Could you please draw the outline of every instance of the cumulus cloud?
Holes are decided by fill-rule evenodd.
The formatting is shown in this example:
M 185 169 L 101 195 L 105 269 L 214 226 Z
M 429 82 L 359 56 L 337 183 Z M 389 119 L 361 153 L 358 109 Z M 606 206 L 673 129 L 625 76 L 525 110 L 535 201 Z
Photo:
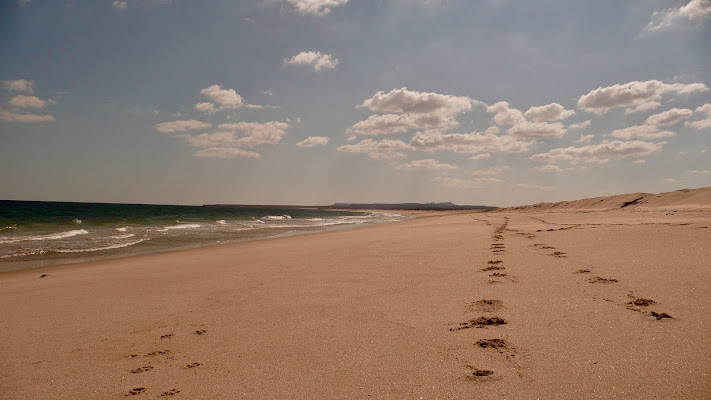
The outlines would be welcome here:
M 487 107 L 487 112 L 491 113 L 495 113 L 494 120 L 496 124 L 504 126 L 508 126 L 515 125 L 520 123 L 525 122 L 525 118 L 519 110 L 515 109 L 509 107 L 509 102 L 502 101 Z
M 591 120 L 587 120 L 579 123 L 568 125 L 568 130 L 583 129 L 587 128 L 588 127 L 591 125 Z
M 372 97 L 364 101 L 361 106 L 375 112 L 385 112 L 406 113 L 423 114 L 440 113 L 448 115 L 456 115 L 463 112 L 471 110 L 472 106 L 476 101 L 466 97 L 447 95 L 429 92 L 420 92 L 408 90 L 406 87 L 399 89 L 394 89 L 387 93 L 383 91 L 379 91 Z
M 711 171 L 707 170 L 691 170 L 690 173 L 700 175 L 711 175 Z
M 178 137 L 182 138 L 190 145 L 196 147 L 204 147 L 227 146 L 234 145 L 237 133 L 229 131 L 217 131 L 219 132 L 205 133 L 195 135 L 185 134 L 175 135 Z
M 330 13 L 332 8 L 334 8 L 345 4 L 350 0 L 285 0 L 290 4 L 301 14 L 304 15 L 309 14 L 317 16 L 323 16 Z
M 442 186 L 461 189 L 470 189 L 481 188 L 487 186 L 487 184 L 495 182 L 501 182 L 501 180 L 496 178 L 486 178 L 464 179 L 445 177 L 438 177 L 434 179 L 444 185 Z
M 197 151 L 195 154 L 197 157 L 210 158 L 220 158 L 224 159 L 231 158 L 259 158 L 262 156 L 260 154 L 253 151 L 247 151 L 239 148 L 217 147 L 215 148 L 210 148 Z
M 494 176 L 499 174 L 511 168 L 507 166 L 503 166 L 501 167 L 496 167 L 484 170 L 475 170 L 470 172 L 471 175 L 478 176 Z
M 694 111 L 697 113 L 702 113 L 707 114 L 708 118 L 692 122 L 686 121 L 684 125 L 688 127 L 691 127 L 699 130 L 704 129 L 711 129 L 711 103 L 707 103 L 699 107 Z
M 692 110 L 688 109 L 673 108 L 667 111 L 662 112 L 651 116 L 646 119 L 645 124 L 660 125 L 672 125 L 677 123 L 684 119 L 688 118 L 693 114 Z
M 16 80 L 9 80 L 3 81 L 3 87 L 7 90 L 11 92 L 33 93 L 33 89 L 34 81 L 22 79 Z
M 399 170 L 408 171 L 432 170 L 436 170 L 440 171 L 445 170 L 451 170 L 458 169 L 458 167 L 454 165 L 444 163 L 440 163 L 433 159 L 424 159 L 420 160 L 415 160 L 408 163 L 402 164 L 394 168 Z
M 233 142 L 235 146 L 254 147 L 267 144 L 274 144 L 280 142 L 289 126 L 289 123 L 281 122 L 272 121 L 264 123 L 243 122 L 222 124 L 218 126 L 218 130 L 238 132 L 243 136 Z
M 371 139 L 365 139 L 355 144 L 349 145 L 344 145 L 337 148 L 337 151 L 343 152 L 368 154 L 371 159 L 388 159 L 403 158 L 407 155 L 401 151 L 411 149 L 409 145 L 399 140 L 386 140 L 378 141 Z
M 667 142 L 660 142 L 656 143 L 640 141 L 611 141 L 605 143 L 580 147 L 573 147 L 553 149 L 545 153 L 534 154 L 530 160 L 554 163 L 561 161 L 566 161 L 574 163 L 582 162 L 589 163 L 606 163 L 614 159 L 618 159 L 630 157 L 641 157 L 650 155 L 660 151 Z
M 702 83 L 693 83 L 689 84 L 675 83 L 669 84 L 656 80 L 648 81 L 634 81 L 624 84 L 618 84 L 607 87 L 599 87 L 580 97 L 577 106 L 586 111 L 601 115 L 612 109 L 624 107 L 630 112 L 638 112 L 651 110 L 659 106 L 659 101 L 665 93 L 679 95 L 709 91 L 708 87 Z
M 691 122 L 687 121 L 685 122 L 685 126 L 700 130 L 705 129 L 711 129 L 711 117 L 704 119 L 700 120 Z
M 186 131 L 193 130 L 207 129 L 212 127 L 212 124 L 206 122 L 195 120 L 179 120 L 175 121 L 160 123 L 155 126 L 156 130 L 160 132 L 167 133 L 182 132 Z
M 450 128 L 457 125 L 456 115 L 472 110 L 472 104 L 481 104 L 477 101 L 466 97 L 426 92 L 411 91 L 405 87 L 388 92 L 379 91 L 372 97 L 364 101 L 359 107 L 366 108 L 372 111 L 386 114 L 374 115 L 354 125 L 348 130 L 363 135 L 378 135 L 404 132 L 412 130 L 441 129 Z
M 674 132 L 664 130 L 660 131 L 657 125 L 640 125 L 636 126 L 631 126 L 626 128 L 615 130 L 611 133 L 611 136 L 626 140 L 635 139 L 657 139 L 675 136 Z
M 516 153 L 529 151 L 536 142 L 530 141 L 522 141 L 510 135 L 500 136 L 489 134 L 474 133 L 466 134 L 444 134 L 436 132 L 423 133 L 419 132 L 411 139 L 410 146 L 414 149 L 427 152 L 448 151 L 459 153 L 497 153 L 501 152 L 510 153 Z
M 116 9 L 121 10 L 125 10 L 127 7 L 127 1 L 123 1 L 119 0 L 120 1 L 114 1 L 112 4 L 112 6 Z
M 313 147 L 326 145 L 329 141 L 329 137 L 315 136 L 311 136 L 313 137 L 309 137 L 302 141 L 296 144 L 296 146 L 304 148 L 309 148 Z
M 559 122 L 552 123 L 540 122 L 532 122 L 524 121 L 519 123 L 508 129 L 508 133 L 517 137 L 530 139 L 545 138 L 560 138 L 565 135 L 566 130 L 563 124 Z
M 581 135 L 581 137 L 575 142 L 578 143 L 589 143 L 595 136 L 594 134 L 591 134 L 587 135 Z
M 538 170 L 542 172 L 560 172 L 564 170 L 558 166 L 554 164 L 549 164 L 543 166 L 537 167 Z
M 302 51 L 302 52 L 288 59 L 284 59 L 284 63 L 287 65 L 312 65 L 315 71 L 319 71 L 323 69 L 334 69 L 339 64 L 339 60 L 334 58 L 329 54 L 322 54 L 317 51 Z
M 699 26 L 711 19 L 711 0 L 692 0 L 683 6 L 665 9 L 660 11 L 654 11 L 648 24 L 645 29 L 652 32 L 665 30 L 682 25 L 690 24 Z
M 43 108 L 47 105 L 57 103 L 52 100 L 43 100 L 35 96 L 20 95 L 16 95 L 9 100 L 8 104 L 14 107 L 21 108 L 33 108 L 38 109 Z
M 244 99 L 233 89 L 224 89 L 219 85 L 215 84 L 203 89 L 199 93 L 213 101 L 211 102 L 196 103 L 195 108 L 199 111 L 211 113 L 218 111 L 230 109 L 236 109 L 241 108 L 244 104 Z
M 482 153 L 468 158 L 471 160 L 483 160 L 488 159 L 492 156 L 491 155 L 490 153 Z
M 520 184 L 516 184 L 516 187 L 533 190 L 549 190 L 556 189 L 552 186 L 548 186 L 531 184 L 519 183 Z
M 31 123 L 38 122 L 45 122 L 54 121 L 54 117 L 50 115 L 41 115 L 22 113 L 17 113 L 5 110 L 0 110 L 0 119 L 11 122 Z
M 575 111 L 571 110 L 567 110 L 561 105 L 557 103 L 553 103 L 548 105 L 536 107 L 532 107 L 524 113 L 525 117 L 534 122 L 544 122 L 559 121 L 575 115 Z

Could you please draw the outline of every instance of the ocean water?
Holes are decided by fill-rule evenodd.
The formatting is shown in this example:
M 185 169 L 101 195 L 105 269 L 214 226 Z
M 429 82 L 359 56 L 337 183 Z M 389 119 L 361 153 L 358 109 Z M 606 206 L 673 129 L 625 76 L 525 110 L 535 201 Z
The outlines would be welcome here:
M 284 208 L 222 205 L 194 206 L 52 202 L 0 201 L 0 271 L 5 271 L 81 261 L 109 258 L 226 243 L 254 239 L 396 221 L 407 217 L 396 213 L 373 213 L 304 208 Z

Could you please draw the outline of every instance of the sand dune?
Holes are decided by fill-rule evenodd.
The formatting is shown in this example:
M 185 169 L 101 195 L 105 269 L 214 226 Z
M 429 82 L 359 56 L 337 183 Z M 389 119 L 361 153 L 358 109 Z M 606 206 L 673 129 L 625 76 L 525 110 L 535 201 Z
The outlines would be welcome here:
M 628 209 L 648 209 L 652 208 L 665 209 L 681 208 L 686 209 L 711 209 L 711 187 L 696 189 L 684 189 L 671 192 L 657 194 L 641 193 L 634 193 L 591 198 L 571 201 L 565 201 L 550 203 L 544 203 L 506 208 L 505 211 L 548 211 L 555 210 L 576 211 Z
M 636 199 L 633 194 L 600 201 L 581 200 L 590 208 L 606 202 L 617 210 L 581 213 L 571 210 L 434 213 L 422 213 L 415 219 L 378 226 L 57 267 L 0 273 L 0 386 L 2 399 L 74 399 L 173 398 L 177 399 L 378 398 L 526 399 L 531 398 L 620 399 L 703 399 L 711 394 L 711 337 L 708 333 L 711 321 L 711 213 L 706 209 L 672 212 L 651 208 L 629 212 L 618 205 Z M 690 191 L 647 196 L 645 204 L 694 204 L 706 201 L 709 190 Z

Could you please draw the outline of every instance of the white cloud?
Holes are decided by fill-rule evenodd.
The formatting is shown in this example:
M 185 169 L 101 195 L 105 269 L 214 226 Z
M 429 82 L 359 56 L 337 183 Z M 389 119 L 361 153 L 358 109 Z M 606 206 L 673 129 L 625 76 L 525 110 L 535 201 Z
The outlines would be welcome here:
M 271 121 L 264 123 L 243 122 L 222 124 L 217 127 L 224 131 L 233 131 L 240 132 L 243 136 L 233 142 L 235 146 L 252 147 L 268 144 L 274 144 L 280 142 L 290 124 L 282 122 Z
M 528 139 L 547 138 L 560 138 L 565 135 L 566 130 L 563 124 L 559 122 L 550 123 L 542 122 L 533 122 L 523 121 L 508 129 L 508 133 L 515 136 Z
M 323 69 L 334 69 L 339 64 L 339 60 L 334 58 L 329 54 L 322 54 L 317 51 L 303 51 L 289 59 L 285 59 L 284 62 L 287 65 L 312 65 L 315 71 L 319 71 Z
M 43 122 L 54 121 L 54 117 L 50 115 L 23 114 L 19 113 L 15 113 L 10 111 L 4 110 L 0 110 L 0 119 L 11 122 L 20 122 L 24 123 Z
M 228 146 L 234 145 L 237 133 L 228 131 L 217 131 L 217 132 L 197 134 L 199 135 L 181 134 L 175 136 L 182 138 L 187 141 L 189 145 L 197 147 L 205 147 Z
M 700 175 L 711 175 L 711 171 L 707 170 L 691 170 L 690 173 Z
M 484 153 L 482 152 L 495 153 L 502 152 L 509 153 L 528 152 L 535 143 L 534 141 L 522 141 L 513 136 L 509 135 L 499 136 L 491 134 L 472 133 L 468 134 L 443 134 L 435 132 L 424 133 L 418 132 L 410 142 L 410 146 L 414 149 L 427 152 L 448 151 L 459 153 Z
M 308 148 L 313 147 L 326 145 L 329 141 L 329 137 L 315 136 L 311 136 L 313 137 L 309 137 L 302 141 L 296 144 L 296 146 L 304 148 Z
M 671 125 L 675 124 L 679 122 L 683 119 L 690 117 L 694 113 L 689 109 L 684 109 L 674 108 L 667 111 L 662 112 L 651 116 L 646 119 L 645 124 L 662 125 Z
M 706 103 L 708 104 L 705 104 L 696 108 L 695 112 L 699 112 L 707 114 L 709 116 L 711 116 L 711 103 Z
M 167 133 L 182 132 L 190 130 L 208 129 L 212 127 L 212 124 L 206 122 L 195 120 L 179 120 L 175 121 L 160 123 L 155 126 L 156 130 L 160 132 Z
M 473 156 L 468 158 L 471 160 L 483 160 L 488 159 L 492 156 L 491 155 L 490 153 L 483 153 Z
M 501 129 L 497 126 L 491 126 L 484 131 L 487 134 L 497 134 L 501 132 Z
M 252 151 L 247 151 L 242 149 L 236 148 L 232 148 L 218 147 L 216 148 L 210 148 L 201 150 L 195 153 L 196 157 L 211 158 L 220 158 L 224 159 L 229 158 L 259 158 L 262 156 L 260 154 Z
M 116 9 L 121 10 L 125 10 L 127 7 L 127 1 L 122 1 L 118 0 L 120 1 L 113 1 L 112 6 Z
M 650 155 L 660 151 L 667 142 L 661 142 L 655 143 L 640 141 L 631 141 L 627 142 L 619 141 L 613 141 L 595 145 L 591 145 L 580 147 L 573 147 L 553 149 L 545 153 L 534 154 L 530 160 L 554 163 L 561 161 L 566 161 L 574 163 L 582 162 L 589 163 L 605 163 L 615 159 L 631 157 L 641 157 Z
M 424 159 L 420 160 L 414 160 L 408 163 L 397 166 L 396 169 L 406 171 L 431 170 L 451 170 L 458 169 L 458 167 L 454 165 L 444 163 L 440 163 L 433 159 Z
M 590 126 L 591 124 L 591 120 L 587 120 L 579 123 L 569 125 L 568 128 L 570 130 L 580 129 L 584 129 Z
M 711 129 L 711 118 L 708 118 L 700 120 L 691 122 L 687 121 L 684 124 L 685 126 L 694 128 L 699 130 L 706 129 Z
M 646 111 L 655 108 L 660 104 L 657 100 L 661 99 L 664 94 L 673 94 L 680 95 L 708 91 L 708 87 L 702 83 L 695 83 L 687 84 L 677 83 L 667 84 L 657 80 L 648 81 L 634 81 L 624 84 L 618 84 L 607 87 L 600 87 L 579 98 L 578 106 L 586 111 L 601 115 L 615 108 L 626 107 L 629 112 Z
M 685 24 L 702 25 L 711 18 L 711 1 L 707 0 L 692 0 L 682 6 L 674 8 L 670 8 L 659 11 L 654 11 L 648 24 L 645 29 L 652 32 L 664 30 L 676 27 Z
M 195 106 L 196 110 L 210 113 L 230 109 L 237 109 L 243 107 L 244 103 L 244 99 L 233 89 L 224 89 L 219 85 L 215 84 L 201 90 L 201 94 L 212 100 L 215 104 L 208 102 L 197 103 Z
M 563 171 L 563 169 L 556 165 L 552 164 L 541 166 L 536 168 L 542 172 L 559 172 Z
M 516 187 L 533 190 L 551 190 L 556 188 L 552 186 L 537 185 L 533 184 L 532 184 L 518 183 L 520 184 L 516 184 Z
M 302 15 L 309 14 L 317 16 L 323 16 L 330 13 L 331 9 L 345 4 L 350 0 L 285 0 L 289 3 Z
M 641 165 L 646 164 L 646 160 L 642 159 L 637 159 L 639 160 L 634 160 L 633 163 L 636 164 Z
M 496 167 L 484 170 L 475 170 L 470 172 L 471 175 L 478 176 L 492 176 L 497 175 L 511 168 L 507 166 L 503 166 L 501 167 Z
M 364 101 L 359 107 L 367 108 L 374 112 L 389 113 L 381 115 L 371 115 L 368 119 L 358 122 L 348 130 L 363 135 L 378 135 L 405 132 L 411 130 L 442 129 L 454 127 L 459 123 L 455 120 L 456 115 L 472 110 L 472 104 L 480 104 L 478 101 L 465 97 L 426 92 L 411 91 L 405 87 L 387 92 L 379 91 L 372 97 Z
M 5 89 L 11 92 L 33 93 L 33 89 L 34 81 L 30 80 L 21 79 L 17 80 L 11 80 L 3 81 L 3 85 Z
M 667 178 L 665 179 L 664 180 L 664 181 L 669 182 L 674 182 L 677 180 L 673 178 Z
M 581 137 L 575 142 L 578 143 L 589 143 L 595 136 L 594 134 L 591 134 L 587 135 L 581 135 Z
M 626 140 L 635 139 L 657 139 L 675 136 L 675 133 L 670 131 L 660 131 L 658 126 L 654 125 L 639 125 L 637 126 L 631 126 L 626 128 L 615 130 L 610 134 L 611 136 Z
M 435 180 L 441 183 L 443 186 L 447 187 L 463 189 L 472 189 L 485 187 L 487 184 L 495 182 L 501 182 L 501 180 L 496 178 L 484 178 L 468 179 L 464 179 L 445 177 L 436 177 Z
M 376 141 L 372 139 L 365 139 L 355 144 L 349 145 L 344 145 L 337 148 L 337 151 L 344 152 L 368 154 L 371 159 L 388 159 L 403 158 L 407 155 L 401 151 L 406 150 L 410 150 L 410 145 L 399 140 L 388 140 Z
M 525 112 L 525 117 L 534 122 L 544 122 L 559 121 L 575 115 L 575 111 L 571 110 L 567 110 L 561 105 L 557 103 L 553 103 L 548 105 L 528 108 L 530 109 Z
M 400 89 L 394 89 L 387 93 L 383 91 L 379 91 L 371 98 L 364 101 L 360 107 L 367 108 L 375 112 L 389 112 L 423 114 L 440 113 L 446 115 L 456 115 L 463 112 L 471 110 L 473 103 L 479 103 L 467 97 L 440 94 L 436 93 L 411 91 L 404 87 Z
M 43 100 L 35 96 L 17 95 L 13 97 L 7 102 L 12 106 L 19 108 L 33 108 L 38 109 L 43 108 L 48 105 L 56 103 L 52 100 Z
M 509 102 L 502 101 L 492 105 L 488 107 L 486 111 L 490 113 L 496 113 L 494 117 L 494 121 L 499 125 L 506 126 L 515 125 L 520 123 L 525 122 L 525 118 L 519 110 L 515 109 L 509 107 Z
M 278 109 L 281 107 L 274 105 L 262 105 L 250 104 L 246 104 L 246 106 L 245 107 L 249 109 Z

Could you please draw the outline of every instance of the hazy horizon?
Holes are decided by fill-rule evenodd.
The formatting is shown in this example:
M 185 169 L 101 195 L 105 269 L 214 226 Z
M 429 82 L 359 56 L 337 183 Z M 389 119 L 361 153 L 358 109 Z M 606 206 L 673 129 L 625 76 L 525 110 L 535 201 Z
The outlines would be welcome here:
M 547 1 L 526 4 L 505 0 L 475 2 L 436 0 L 264 0 L 200 3 L 177 0 L 60 1 L 14 0 L 0 4 L 0 150 L 0 198 L 9 200 L 168 204 L 236 204 L 329 205 L 335 203 L 451 202 L 461 205 L 509 206 L 638 192 L 654 193 L 711 186 L 711 49 L 711 0 L 654 0 L 581 2 Z

